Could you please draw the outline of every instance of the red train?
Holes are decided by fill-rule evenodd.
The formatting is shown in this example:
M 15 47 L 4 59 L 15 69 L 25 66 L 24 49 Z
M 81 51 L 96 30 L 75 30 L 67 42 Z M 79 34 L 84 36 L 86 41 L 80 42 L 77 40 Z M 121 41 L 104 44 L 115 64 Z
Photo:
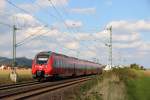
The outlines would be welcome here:
M 32 66 L 32 74 L 34 79 L 38 79 L 39 80 L 56 76 L 64 77 L 69 76 L 76 76 L 85 75 L 94 74 L 98 74 L 102 73 L 102 65 L 97 63 L 92 62 L 78 59 L 73 57 L 69 57 L 65 55 L 64 55 L 49 51 L 50 52 L 41 52 L 36 55 L 33 61 Z

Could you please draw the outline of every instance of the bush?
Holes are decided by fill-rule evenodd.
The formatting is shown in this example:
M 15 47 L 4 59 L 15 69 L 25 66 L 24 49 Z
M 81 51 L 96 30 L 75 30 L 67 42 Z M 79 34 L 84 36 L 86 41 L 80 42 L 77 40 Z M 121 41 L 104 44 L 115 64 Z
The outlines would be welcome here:
M 135 79 L 141 75 L 138 75 L 137 71 L 135 69 L 125 68 L 113 68 L 112 72 L 118 76 L 120 80 L 121 81 L 125 81 L 129 79 Z

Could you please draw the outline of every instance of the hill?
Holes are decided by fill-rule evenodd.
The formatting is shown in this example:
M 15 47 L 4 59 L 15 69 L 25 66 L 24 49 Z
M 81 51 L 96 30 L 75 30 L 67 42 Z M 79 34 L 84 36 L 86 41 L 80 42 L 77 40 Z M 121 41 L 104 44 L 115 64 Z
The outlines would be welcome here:
M 18 57 L 20 58 L 16 58 L 17 66 L 30 67 L 31 67 L 32 63 L 32 60 L 25 57 Z M 1 57 L 0 58 L 0 65 L 4 64 L 7 65 L 11 65 L 12 63 L 12 59 L 11 58 Z

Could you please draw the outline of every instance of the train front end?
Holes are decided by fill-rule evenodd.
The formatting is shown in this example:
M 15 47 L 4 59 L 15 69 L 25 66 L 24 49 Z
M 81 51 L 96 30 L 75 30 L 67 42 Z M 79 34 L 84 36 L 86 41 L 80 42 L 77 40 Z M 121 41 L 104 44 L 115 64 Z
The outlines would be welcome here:
M 38 79 L 40 82 L 41 79 L 45 79 L 51 76 L 52 74 L 52 58 L 51 54 L 53 53 L 50 52 L 42 52 L 38 54 L 37 54 L 35 58 L 32 63 L 32 75 L 34 79 Z

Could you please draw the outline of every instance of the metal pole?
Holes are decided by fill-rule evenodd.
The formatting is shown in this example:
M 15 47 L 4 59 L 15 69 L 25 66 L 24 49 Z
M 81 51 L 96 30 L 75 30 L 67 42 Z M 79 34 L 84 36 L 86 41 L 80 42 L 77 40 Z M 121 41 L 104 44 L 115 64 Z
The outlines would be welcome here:
M 15 25 L 13 25 L 13 59 L 12 66 L 12 70 L 10 74 L 10 78 L 13 82 L 17 82 L 17 75 L 15 67 L 16 65 L 16 31 L 17 29 Z
M 17 29 L 15 25 L 13 25 L 13 65 L 12 63 L 13 70 L 16 65 L 16 31 Z
M 112 26 L 111 26 L 108 28 L 106 29 L 108 30 L 110 34 L 109 39 L 109 45 L 106 44 L 107 47 L 108 45 L 109 49 L 109 60 L 110 68 L 112 68 Z
M 112 26 L 110 26 L 110 64 L 112 68 Z

